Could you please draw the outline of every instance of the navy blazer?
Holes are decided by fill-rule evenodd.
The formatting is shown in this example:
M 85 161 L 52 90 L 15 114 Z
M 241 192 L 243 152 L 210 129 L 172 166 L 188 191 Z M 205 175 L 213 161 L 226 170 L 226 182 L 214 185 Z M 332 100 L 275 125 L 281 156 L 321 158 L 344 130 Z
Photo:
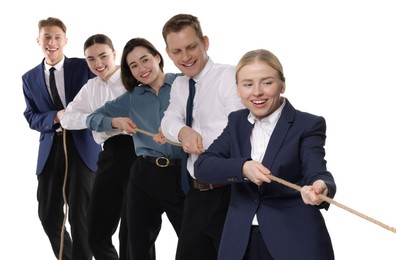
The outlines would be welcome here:
M 24 115 L 29 124 L 30 128 L 40 132 L 38 159 L 36 173 L 37 175 L 41 174 L 50 153 L 53 141 L 53 137 L 56 130 L 61 124 L 54 124 L 54 119 L 57 112 L 47 87 L 44 74 L 45 69 L 44 60 L 39 65 L 25 73 L 22 77 L 23 85 L 23 91 L 26 103 L 26 107 Z M 64 72 L 66 103 L 71 102 L 82 87 L 89 79 L 95 76 L 89 69 L 85 60 L 80 58 L 69 58 L 65 57 L 64 64 Z M 98 155 L 101 150 L 101 146 L 94 141 L 91 130 L 86 129 L 81 130 L 71 130 L 75 146 L 81 158 L 90 170 L 96 172 Z
M 205 152 L 201 154 L 195 164 L 195 177 L 203 182 L 216 183 L 232 183 L 231 199 L 223 231 L 218 260 L 242 259 L 247 248 L 253 216 L 257 214 L 260 230 L 266 245 L 273 258 L 277 260 L 302 259 L 307 260 L 334 259 L 334 255 L 331 240 L 319 207 L 304 204 L 299 192 L 276 182 L 265 183 L 260 186 L 244 180 L 242 173 L 242 167 L 245 161 L 251 160 L 251 150 L 250 137 L 253 126 L 247 119 L 250 110 L 245 109 L 230 113 L 228 124 L 222 133 Z M 270 139 L 262 164 L 270 170 L 273 175 L 301 186 L 308 185 L 319 179 L 324 180 L 329 190 L 329 196 L 334 197 L 337 188 L 331 174 L 326 168 L 325 152 L 326 126 L 324 118 L 296 110 L 286 98 L 285 106 Z M 327 209 L 329 204 L 321 205 Z

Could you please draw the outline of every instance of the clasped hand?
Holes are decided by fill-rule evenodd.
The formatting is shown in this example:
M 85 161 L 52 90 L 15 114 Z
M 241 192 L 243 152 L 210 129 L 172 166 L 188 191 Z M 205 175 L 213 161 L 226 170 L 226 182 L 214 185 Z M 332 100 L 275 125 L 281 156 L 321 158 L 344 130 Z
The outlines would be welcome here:
M 311 185 L 303 186 L 300 191 L 303 200 L 305 204 L 314 205 L 319 205 L 324 201 L 318 197 L 318 193 L 322 195 L 327 196 L 328 192 L 328 190 L 327 186 L 323 180 L 317 180 Z
M 112 126 L 115 130 L 116 129 L 123 131 L 128 134 L 133 134 L 137 133 L 137 127 L 136 125 L 130 118 L 126 117 L 120 117 L 116 118 L 113 118 L 112 121 Z
M 192 127 L 184 126 L 180 131 L 178 135 L 178 139 L 181 141 L 182 147 L 185 153 L 193 154 L 197 154 L 197 155 L 201 154 L 204 150 L 202 142 L 202 138 L 200 134 L 191 128 Z

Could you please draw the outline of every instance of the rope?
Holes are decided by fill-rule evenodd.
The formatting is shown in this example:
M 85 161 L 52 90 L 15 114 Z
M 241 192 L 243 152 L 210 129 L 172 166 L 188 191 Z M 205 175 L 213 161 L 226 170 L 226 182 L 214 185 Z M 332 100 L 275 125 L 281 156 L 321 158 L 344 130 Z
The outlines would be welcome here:
M 65 171 L 63 184 L 62 188 L 62 192 L 64 203 L 64 207 L 65 211 L 64 215 L 63 224 L 61 230 L 60 246 L 59 253 L 59 260 L 62 260 L 63 256 L 64 240 L 65 227 L 67 219 L 68 211 L 68 206 L 66 192 L 66 188 L 68 169 L 68 158 L 67 154 L 66 135 L 66 129 L 63 129 L 63 142 L 64 146 L 65 164 Z
M 156 135 L 154 134 L 153 134 L 147 131 L 137 128 L 137 130 L 136 128 L 137 132 L 140 132 L 149 136 L 153 137 Z M 176 143 L 169 140 L 165 138 L 165 142 L 169 143 L 169 144 L 177 146 L 181 146 L 181 144 L 180 143 Z
M 357 211 L 330 198 L 321 194 L 318 194 L 318 197 L 322 200 L 339 207 L 366 220 L 371 222 L 377 225 L 394 233 L 396 233 L 396 228 L 392 227 L 381 222 L 364 214 Z M 266 175 L 268 178 L 279 183 L 296 190 L 299 191 L 301 190 L 301 187 L 295 184 L 286 181 L 273 175 Z M 148 132 L 140 129 L 137 129 L 137 131 L 148 135 L 153 137 L 155 135 L 153 134 Z M 179 143 L 175 143 L 170 141 L 166 139 L 165 141 L 169 143 L 174 145 L 181 146 Z
M 392 227 L 389 226 L 381 222 L 361 213 L 355 210 L 336 201 L 328 197 L 321 194 L 317 194 L 320 199 L 329 203 L 337 206 L 345 210 L 362 218 L 382 227 L 394 233 L 396 233 L 396 228 Z M 282 184 L 298 191 L 300 191 L 301 187 L 292 183 L 286 181 L 275 176 L 271 175 L 266 175 L 268 178 L 272 180 Z

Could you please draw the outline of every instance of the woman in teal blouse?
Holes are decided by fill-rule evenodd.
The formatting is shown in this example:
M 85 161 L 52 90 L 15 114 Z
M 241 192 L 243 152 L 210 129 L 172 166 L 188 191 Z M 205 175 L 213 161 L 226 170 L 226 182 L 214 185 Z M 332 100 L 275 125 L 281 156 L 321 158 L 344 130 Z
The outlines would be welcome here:
M 93 112 L 87 119 L 87 127 L 95 131 L 124 131 L 133 136 L 137 158 L 132 167 L 127 194 L 127 215 L 129 258 L 134 259 L 155 259 L 155 241 L 161 229 L 161 216 L 165 211 L 178 236 L 182 221 L 184 194 L 181 187 L 180 172 L 180 159 L 182 155 L 182 148 L 166 143 L 162 145 L 153 141 L 151 136 L 136 131 L 140 129 L 153 133 L 158 132 L 163 115 L 169 104 L 171 85 L 179 74 L 163 72 L 164 61 L 161 55 L 151 43 L 142 38 L 133 38 L 125 45 L 121 60 L 121 71 L 123 84 L 128 90 L 127 92 Z

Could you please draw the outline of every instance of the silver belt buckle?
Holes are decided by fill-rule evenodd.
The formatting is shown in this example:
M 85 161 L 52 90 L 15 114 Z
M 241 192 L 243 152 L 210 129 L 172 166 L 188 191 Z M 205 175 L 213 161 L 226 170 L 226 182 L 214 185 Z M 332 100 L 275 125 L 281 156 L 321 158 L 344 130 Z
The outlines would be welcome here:
M 155 161 L 155 162 L 158 167 L 162 167 L 164 168 L 168 166 L 169 166 L 170 162 L 170 160 L 168 158 L 164 157 L 157 157 Z M 165 164 L 160 164 L 160 160 L 165 160 Z

